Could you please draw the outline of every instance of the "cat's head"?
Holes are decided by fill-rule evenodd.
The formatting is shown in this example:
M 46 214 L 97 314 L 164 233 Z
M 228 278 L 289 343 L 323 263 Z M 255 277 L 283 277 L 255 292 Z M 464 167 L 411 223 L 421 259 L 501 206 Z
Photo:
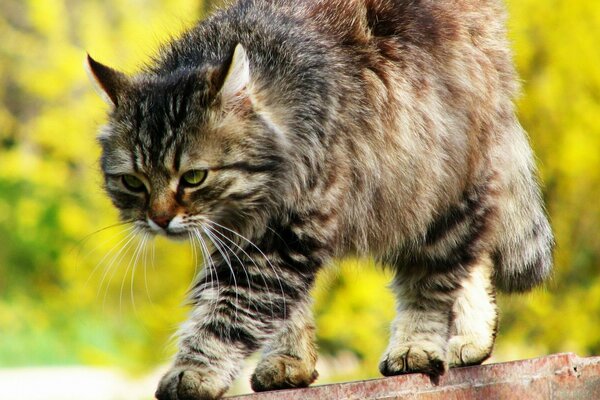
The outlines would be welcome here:
M 192 231 L 203 233 L 204 227 L 211 224 L 241 230 L 252 224 L 263 224 L 270 209 L 276 207 L 285 160 L 282 154 L 281 141 L 270 122 L 260 113 L 252 92 L 251 66 L 244 48 L 239 44 L 230 57 L 219 65 L 208 65 L 193 69 L 180 69 L 165 75 L 146 72 L 131 78 L 88 57 L 87 68 L 99 92 L 111 108 L 108 122 L 99 135 L 102 151 L 101 164 L 107 191 L 124 220 L 133 222 L 144 231 L 175 237 L 186 237 Z

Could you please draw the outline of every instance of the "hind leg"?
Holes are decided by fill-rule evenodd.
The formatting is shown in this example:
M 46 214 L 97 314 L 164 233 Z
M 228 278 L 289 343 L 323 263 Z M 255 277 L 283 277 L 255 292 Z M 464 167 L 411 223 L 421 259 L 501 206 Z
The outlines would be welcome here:
M 392 326 L 392 333 L 388 347 L 379 367 L 382 374 L 388 376 L 414 372 L 420 372 L 435 376 L 443 374 L 447 368 L 446 357 L 453 313 L 453 307 L 460 292 L 462 280 L 468 275 L 469 270 L 460 266 L 450 271 L 446 269 L 440 272 L 430 269 L 423 269 L 418 278 L 415 274 L 397 275 L 393 287 L 396 293 L 398 314 Z
M 493 266 L 490 258 L 485 256 L 474 266 L 469 275 L 463 282 L 462 287 L 454 304 L 453 310 L 454 318 L 451 337 L 449 343 L 447 360 L 450 367 L 456 367 L 480 364 L 488 358 L 491 354 L 496 334 L 498 316 L 494 290 L 491 280 Z

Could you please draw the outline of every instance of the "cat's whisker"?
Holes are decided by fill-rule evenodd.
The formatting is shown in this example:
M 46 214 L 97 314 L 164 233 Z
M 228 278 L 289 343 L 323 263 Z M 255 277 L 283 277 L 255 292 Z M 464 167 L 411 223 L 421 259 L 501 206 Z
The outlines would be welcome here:
M 228 237 L 216 229 L 205 226 L 205 227 L 213 232 L 213 234 L 218 234 L 224 239 L 228 241 L 237 248 L 249 259 L 256 269 L 260 275 L 266 288 L 271 310 L 271 315 L 274 319 L 273 300 L 273 296 L 271 292 L 268 284 L 265 278 L 264 274 L 251 256 L 240 246 Z M 251 280 L 248 275 L 246 268 L 242 265 L 243 267 L 249 282 L 250 297 L 252 295 L 252 291 L 250 287 Z M 286 296 L 283 292 L 281 296 Z M 252 305 L 252 299 L 250 299 Z
M 205 234 L 206 234 L 208 239 L 213 243 L 215 247 L 221 255 L 226 263 L 231 273 L 232 278 L 234 283 L 235 295 L 236 308 L 235 313 L 235 317 L 236 323 L 239 318 L 238 314 L 239 302 L 239 288 L 237 284 L 237 278 L 230 259 L 219 243 L 212 234 L 208 230 L 204 229 Z
M 103 301 L 103 305 L 105 304 L 110 286 L 116 272 L 117 271 L 112 269 L 115 264 L 120 264 L 129 250 L 130 246 L 132 242 L 136 237 L 137 231 L 134 231 L 130 236 L 129 240 L 125 243 L 117 253 L 112 257 L 110 262 L 103 275 L 100 285 L 100 291 L 103 286 L 109 271 L 113 270 L 110 276 L 106 282 L 106 286 L 104 292 Z
M 214 261 L 212 258 L 212 254 L 209 250 L 208 246 L 205 242 L 199 229 L 195 228 L 196 235 L 199 241 L 205 250 L 205 252 L 207 255 L 209 263 L 207 265 L 205 262 L 205 268 L 207 267 L 210 274 L 211 284 L 211 290 L 214 290 L 214 284 L 216 281 L 217 289 L 217 295 L 211 303 L 210 307 L 212 307 L 213 312 L 217 308 L 220 297 L 221 292 L 220 287 L 220 283 L 219 278 Z
M 237 253 L 226 243 L 217 236 L 217 234 L 223 236 L 223 235 L 207 226 L 204 225 L 203 228 L 207 235 L 210 235 L 221 244 L 234 255 L 243 271 L 245 275 L 248 282 L 248 294 L 249 304 L 251 307 L 254 303 L 253 299 L 252 280 L 243 261 L 239 257 Z M 268 293 L 270 300 L 272 300 L 269 291 Z M 268 287 L 265 282 L 266 287 L 268 292 Z M 240 247 L 236 245 L 238 248 Z M 272 307 L 272 301 L 271 304 Z
M 203 257 L 205 265 L 205 268 L 208 267 L 211 278 L 211 290 L 214 290 L 214 283 L 216 280 L 217 289 L 216 296 L 212 303 L 213 304 L 208 306 L 213 308 L 211 309 L 215 311 L 221 292 L 219 278 L 210 252 L 204 240 L 201 235 L 200 231 L 196 228 L 194 228 L 194 233 L 196 236 L 203 252 Z M 213 270 L 214 272 L 214 280 L 213 277 Z
M 192 230 L 188 231 L 188 236 L 191 248 L 192 254 L 192 261 L 194 265 L 194 269 L 193 276 L 192 280 L 189 285 L 187 291 L 190 292 L 198 282 L 198 272 L 199 258 L 201 258 L 205 269 L 207 265 L 206 259 L 203 253 L 202 245 L 197 237 L 197 233 L 195 232 L 196 228 L 192 228 Z M 205 274 L 203 283 L 204 281 L 205 285 L 208 281 L 208 276 Z M 210 270 L 208 271 L 211 272 L 211 280 L 212 278 L 212 271 Z
M 145 248 L 144 251 L 144 257 L 143 261 L 144 269 L 144 284 L 147 298 L 152 306 L 154 304 L 150 294 L 148 282 L 147 271 L 149 252 L 147 248 Z M 148 240 L 148 242 L 152 242 L 154 246 L 154 244 L 152 240 Z
M 156 265 L 155 263 L 156 257 L 156 242 L 154 241 L 152 241 L 151 261 L 151 266 L 153 271 L 157 270 L 156 269 Z
M 136 309 L 134 297 L 134 289 L 135 273 L 143 251 L 145 255 L 145 247 L 150 236 L 150 233 L 145 232 L 143 237 L 141 241 L 136 254 L 135 255 L 135 259 L 133 262 L 131 277 L 130 286 L 130 295 L 132 303 L 134 310 Z
M 266 262 L 270 267 L 275 275 L 281 290 L 282 296 L 283 305 L 284 319 L 286 319 L 287 308 L 286 303 L 285 292 L 280 278 L 276 268 L 270 261 L 261 249 L 249 239 L 233 230 L 215 222 L 205 217 L 201 217 L 208 223 L 214 225 L 223 229 L 235 235 L 248 243 L 259 252 Z M 281 270 L 278 271 L 282 272 Z
M 187 233 L 191 251 L 192 262 L 194 266 L 194 271 L 192 279 L 192 281 L 188 287 L 187 291 L 189 292 L 194 286 L 195 284 L 197 273 L 197 264 L 196 247 L 195 249 L 196 244 L 194 240 L 194 237 L 191 231 L 188 231 Z
M 101 265 L 103 265 L 104 269 L 101 280 L 98 286 L 97 296 L 99 296 L 104 284 L 107 275 L 112 268 L 116 258 L 126 249 L 134 238 L 136 233 L 135 227 L 123 238 L 110 249 L 105 255 L 97 264 L 92 273 L 91 278 L 95 270 Z M 108 265 L 104 265 L 104 260 L 110 256 L 110 261 Z M 118 248 L 118 252 L 114 253 L 114 250 Z
M 195 245 L 194 237 L 191 232 L 188 231 L 188 237 L 191 249 L 192 261 L 194 267 L 194 271 L 193 275 L 194 279 L 197 275 L 198 260 L 198 256 L 197 251 Z
M 95 274 L 106 259 L 106 258 L 110 256 L 114 250 L 131 236 L 135 234 L 135 226 L 130 226 L 125 229 L 121 230 L 118 234 L 129 232 L 108 250 L 100 260 L 96 264 L 90 273 L 84 285 L 87 286 Z M 96 246 L 83 257 L 86 258 L 96 250 L 104 245 L 113 239 L 113 237 L 110 237 L 105 240 Z M 123 224 L 115 225 L 105 228 L 107 229 L 118 226 L 122 226 Z
M 135 273 L 135 268 L 144 242 L 147 237 L 148 233 L 144 233 L 142 237 L 137 244 L 135 249 L 128 264 L 125 272 L 123 277 L 120 289 L 120 302 L 119 306 L 122 311 L 122 301 L 124 285 L 130 270 L 131 270 L 131 283 L 130 285 L 132 289 L 131 295 L 132 305 L 135 313 L 136 309 L 135 302 L 133 298 L 133 281 Z
M 111 229 L 124 226 L 128 227 L 120 232 L 124 232 L 129 230 L 134 229 L 135 225 L 130 225 L 133 221 L 129 220 L 113 224 L 99 229 L 86 235 L 77 241 L 73 246 L 72 250 L 78 250 L 78 252 L 84 248 L 86 242 L 96 235 L 108 230 Z M 103 245 L 112 238 L 108 238 L 108 239 L 104 241 L 97 245 L 88 252 L 83 258 L 85 258 L 91 254 L 94 251 Z

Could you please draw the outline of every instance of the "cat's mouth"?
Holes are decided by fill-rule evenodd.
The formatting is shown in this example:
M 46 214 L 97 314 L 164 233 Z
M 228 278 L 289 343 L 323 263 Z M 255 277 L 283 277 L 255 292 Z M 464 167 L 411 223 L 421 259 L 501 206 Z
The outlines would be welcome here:
M 168 224 L 165 226 L 160 226 L 152 221 L 153 220 L 148 219 L 144 225 L 144 226 L 148 232 L 154 235 L 158 235 L 166 237 L 173 240 L 184 240 L 189 238 L 189 231 L 182 227 L 173 227 Z

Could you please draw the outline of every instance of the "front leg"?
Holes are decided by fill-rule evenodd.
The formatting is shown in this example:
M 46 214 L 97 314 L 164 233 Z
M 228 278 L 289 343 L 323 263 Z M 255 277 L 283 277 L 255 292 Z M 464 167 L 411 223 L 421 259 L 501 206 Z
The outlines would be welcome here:
M 215 265 L 204 270 L 200 282 L 194 290 L 193 300 L 196 306 L 189 319 L 180 330 L 179 350 L 171 369 L 161 380 L 155 397 L 160 400 L 191 400 L 218 399 L 227 391 L 240 369 L 242 362 L 248 355 L 262 347 L 295 308 L 299 298 L 304 296 L 310 286 L 300 275 L 267 262 L 264 256 L 262 262 L 250 259 L 251 255 L 246 254 L 219 260 Z
M 240 294 L 240 289 L 234 285 L 230 285 L 220 279 L 217 286 L 216 278 L 209 278 L 208 283 L 205 276 L 204 283 L 197 288 L 196 306 L 189 319 L 181 328 L 179 334 L 179 349 L 172 367 L 162 379 L 156 394 L 158 400 L 191 400 L 218 399 L 226 392 L 239 371 L 240 365 L 246 356 L 257 349 L 269 334 L 272 329 L 272 323 L 259 322 L 250 317 L 251 313 L 247 290 Z M 228 268 L 220 265 L 216 268 Z M 204 275 L 210 274 L 205 270 Z
M 315 366 L 317 359 L 317 350 L 315 344 L 315 327 L 310 304 L 307 298 L 296 310 L 293 315 L 284 322 L 283 326 L 279 331 L 269 342 L 264 351 L 263 356 L 251 379 L 252 389 L 257 392 L 262 391 L 302 387 L 306 387 L 315 381 L 318 376 Z

